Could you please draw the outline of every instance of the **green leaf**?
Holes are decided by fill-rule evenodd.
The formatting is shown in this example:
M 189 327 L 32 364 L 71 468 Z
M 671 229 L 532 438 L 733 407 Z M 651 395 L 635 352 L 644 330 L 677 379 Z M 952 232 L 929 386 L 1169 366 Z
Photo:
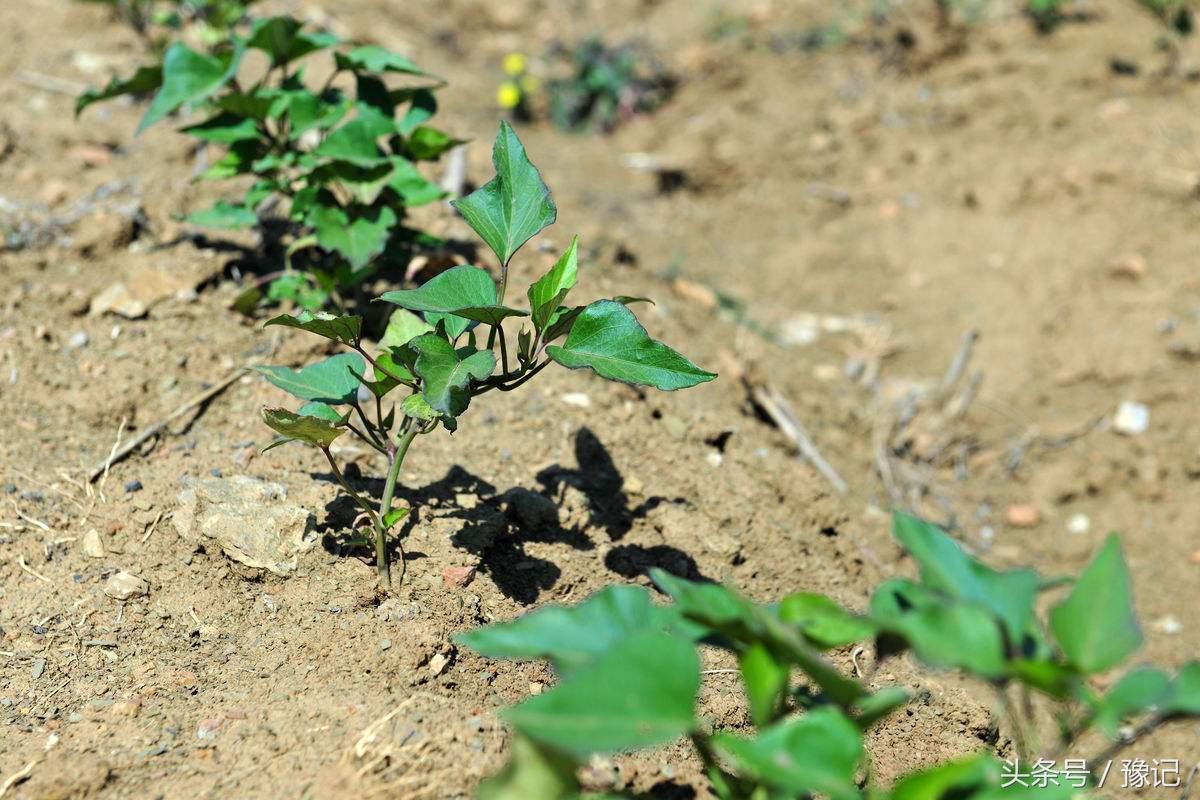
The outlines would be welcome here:
M 307 91 L 299 91 L 292 96 L 288 108 L 290 124 L 289 138 L 295 141 L 311 130 L 326 130 L 338 124 L 351 108 L 350 101 L 339 97 L 336 102 L 329 102 L 322 97 Z
M 588 305 L 574 322 L 563 346 L 551 345 L 546 351 L 550 358 L 569 369 L 588 367 L 604 378 L 634 384 L 648 385 L 663 390 L 670 391 L 689 387 L 712 380 L 717 376 L 698 367 L 676 351 L 650 337 L 630 310 L 616 301 L 602 300 Z
M 253 119 L 226 112 L 223 112 L 203 122 L 182 128 L 181 132 L 202 140 L 226 144 L 238 141 L 259 139 L 261 135 Z
M 836 800 L 860 797 L 854 777 L 863 752 L 861 735 L 855 725 L 835 708 L 821 708 L 762 729 L 753 738 L 744 738 L 725 733 L 716 733 L 711 740 L 716 752 L 731 763 L 738 772 L 789 796 L 817 794 Z
M 319 246 L 342 255 L 354 270 L 361 269 L 384 250 L 391 231 L 398 221 L 396 213 L 388 206 L 344 209 L 336 205 L 317 203 L 311 210 L 308 218 L 316 233 Z
M 1133 608 L 1129 575 L 1120 551 L 1120 544 L 1117 535 L 1111 535 L 1099 553 L 1080 576 L 1066 599 L 1049 612 L 1050 626 L 1058 643 L 1071 663 L 1085 673 L 1090 674 L 1104 671 L 1120 663 L 1141 644 L 1142 638 Z
M 266 322 L 265 326 L 278 325 L 303 330 L 325 338 L 351 345 L 357 344 L 361 337 L 362 317 L 354 315 L 346 315 L 340 316 L 324 312 L 313 313 L 305 311 L 296 316 L 280 315 Z
M 314 156 L 334 159 L 362 167 L 374 167 L 387 163 L 388 157 L 382 154 L 377 144 L 377 139 L 387 131 L 380 131 L 377 122 L 373 119 L 360 116 L 334 130 L 313 152 Z
M 455 637 L 456 641 L 487 657 L 521 660 L 548 659 L 560 675 L 566 676 L 592 664 L 622 640 L 636 632 L 655 631 L 680 634 L 687 638 L 698 638 L 700 631 L 685 624 L 677 611 L 672 608 L 655 605 L 644 587 L 616 585 L 605 588 L 574 607 L 546 606 L 509 622 L 477 628 Z
M 556 219 L 556 208 L 538 171 L 528 159 L 519 138 L 507 122 L 502 122 L 493 149 L 493 161 L 497 176 L 468 196 L 451 202 L 468 223 L 493 250 L 502 264 L 506 265 L 521 246 Z
M 391 159 L 392 174 L 388 184 L 400 197 L 406 207 L 417 207 L 441 199 L 447 195 L 446 191 L 420 173 L 414 165 L 406 159 L 396 156 Z
M 528 294 L 534 327 L 539 332 L 545 330 L 550 323 L 560 316 L 559 311 L 561 304 L 577 280 L 577 258 L 578 236 L 575 236 L 556 264 L 541 278 L 529 287 Z
M 162 84 L 138 126 L 137 133 L 141 132 L 185 104 L 196 102 L 207 98 L 224 86 L 235 74 L 243 53 L 241 48 L 211 56 L 199 53 L 180 43 L 174 43 L 165 52 L 162 65 Z
M 820 647 L 829 648 L 840 647 L 869 638 L 875 634 L 876 628 L 868 619 L 852 614 L 837 603 L 824 595 L 809 593 L 795 593 L 781 600 L 779 608 L 779 617 L 789 624 L 798 626 L 805 637 Z
M 664 633 L 643 630 L 623 638 L 591 665 L 580 670 L 547 693 L 531 698 L 505 712 L 504 716 L 520 733 L 580 760 L 594 753 L 606 754 L 669 743 L 694 729 L 694 708 L 699 687 L 699 660 L 693 645 Z
M 461 265 L 440 273 L 417 289 L 385 292 L 379 299 L 410 310 L 451 315 L 486 324 L 493 325 L 510 316 L 525 316 L 525 312 L 496 304 L 497 292 L 495 282 L 485 270 L 467 265 Z
M 1164 701 L 1162 709 L 1164 714 L 1169 714 L 1173 716 L 1200 716 L 1200 661 L 1192 661 L 1183 666 L 1172 683 L 1169 695 Z
M 382 522 L 385 528 L 390 530 L 400 521 L 407 517 L 412 510 L 408 508 L 394 508 L 382 517 Z
M 298 413 L 302 416 L 310 416 L 325 420 L 336 425 L 341 425 L 345 423 L 348 418 L 349 412 L 344 413 L 339 413 L 335 408 L 325 403 L 317 401 L 309 401 L 300 408 Z
M 316 416 L 296 414 L 281 408 L 264 408 L 262 412 L 264 422 L 288 441 L 302 441 L 325 449 L 339 436 L 343 433 L 343 429 L 335 427 L 330 421 Z
M 253 210 L 242 205 L 237 205 L 221 200 L 209 208 L 186 215 L 182 220 L 188 223 L 204 227 L 220 229 L 235 229 L 253 227 L 258 224 L 258 219 Z
M 998 786 L 1001 778 L 1001 766 L 998 761 L 982 754 L 978 754 L 943 764 L 905 776 L 895 784 L 890 794 L 890 800 L 946 800 L 950 798 L 970 798 L 978 791 L 992 785 Z
M 75 115 L 77 116 L 90 105 L 123 95 L 142 95 L 158 89 L 162 83 L 162 65 L 140 67 L 129 79 L 112 78 L 102 90 L 89 89 L 80 94 L 75 103 Z
M 935 526 L 921 519 L 899 512 L 894 515 L 894 534 L 906 550 L 918 563 L 922 580 L 928 586 L 956 598 L 981 604 L 1002 620 L 1011 643 L 1019 643 L 1033 618 L 1034 600 L 1038 590 L 1037 574 L 1028 568 L 999 573 L 966 555 L 958 544 Z
M 866 730 L 911 700 L 911 693 L 899 687 L 886 687 L 858 700 L 852 707 L 855 714 L 855 720 L 861 730 Z
M 1005 675 L 1005 650 L 998 621 L 982 605 L 949 599 L 924 586 L 900 579 L 893 579 L 880 584 L 871 599 L 871 619 L 883 630 L 903 638 L 921 660 L 935 667 L 958 667 L 990 680 Z
M 578 797 L 579 785 L 574 774 L 579 765 L 574 760 L 539 745 L 528 738 L 519 735 L 514 737 L 509 760 L 500 772 L 484 781 L 478 787 L 477 800 L 574 800 Z
M 339 70 L 344 70 L 376 72 L 395 72 L 423 76 L 425 72 L 411 61 L 382 47 L 370 45 L 356 48 L 346 53 L 339 53 L 335 55 L 336 64 Z
M 470 348 L 462 348 L 456 351 L 450 343 L 436 334 L 424 334 L 409 343 L 419 354 L 415 364 L 415 372 L 422 380 L 422 393 L 431 407 L 447 417 L 457 417 L 467 410 L 471 395 L 466 388 L 470 380 L 482 380 L 491 374 L 495 365 L 494 355 L 489 351 L 477 351 Z
M 788 665 L 776 658 L 766 645 L 760 642 L 754 642 L 745 648 L 738 659 L 752 720 L 756 726 L 762 727 L 774 721 L 779 715 L 784 695 L 788 687 L 790 672 Z
M 271 383 L 296 397 L 306 400 L 315 400 L 336 405 L 353 402 L 357 394 L 359 382 L 354 373 L 362 373 L 364 361 L 357 353 L 342 353 L 296 370 L 280 366 L 261 366 L 257 368 Z
M 691 582 L 657 569 L 651 569 L 651 577 L 655 584 L 674 599 L 679 610 L 684 616 L 727 638 L 745 645 L 756 642 L 763 642 L 780 658 L 800 667 L 834 702 L 847 706 L 868 693 L 855 681 L 844 676 L 820 655 L 795 628 L 783 622 L 773 611 L 757 606 L 728 587 L 717 584 L 700 584 Z
M 405 143 L 405 152 L 411 158 L 418 161 L 427 160 L 435 160 L 448 150 L 464 142 L 462 140 L 456 139 L 437 129 L 426 126 L 420 126 L 413 131 Z
M 1008 664 L 1009 675 L 1057 699 L 1067 699 L 1077 695 L 1080 687 L 1080 676 L 1075 670 L 1047 658 L 1027 658 L 1025 659 L 1013 659 Z
M 406 397 L 402 404 L 402 410 L 404 414 L 415 419 L 427 421 L 437 419 L 441 416 L 438 411 L 432 408 L 422 394 L 418 392 L 410 395 Z
M 1093 722 L 1105 736 L 1113 740 L 1117 737 L 1119 725 L 1127 718 L 1159 707 L 1169 696 L 1172 682 L 1165 673 L 1155 668 L 1140 668 L 1127 673 L 1100 699 L 1093 709 Z
M 397 131 L 404 136 L 409 135 L 421 125 L 433 117 L 437 110 L 437 102 L 436 97 L 430 89 L 404 89 L 391 93 L 391 98 L 394 104 L 405 102 L 411 104 L 397 126 Z
M 350 163 L 338 161 L 320 166 L 312 174 L 314 179 L 322 183 L 335 183 L 344 189 L 356 203 L 368 206 L 374 203 L 392 182 L 394 169 L 390 162 L 385 162 L 372 167 L 361 167 Z
M 294 18 L 281 16 L 256 20 L 252 25 L 247 43 L 248 47 L 261 50 L 269 56 L 272 66 L 283 64 L 300 59 L 311 53 L 337 44 L 340 40 L 332 34 L 306 32 L 302 30 L 302 23 Z
M 402 347 L 418 336 L 433 331 L 433 326 L 406 309 L 398 308 L 391 314 L 383 336 L 380 340 L 379 345 L 380 349 L 387 351 L 397 347 Z

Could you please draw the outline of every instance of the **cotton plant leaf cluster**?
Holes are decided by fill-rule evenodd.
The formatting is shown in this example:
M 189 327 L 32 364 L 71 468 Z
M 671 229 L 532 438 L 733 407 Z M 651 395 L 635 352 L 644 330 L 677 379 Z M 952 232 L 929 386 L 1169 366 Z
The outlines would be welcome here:
M 445 271 L 415 289 L 388 291 L 376 300 L 393 308 L 379 342 L 366 340 L 362 316 L 308 311 L 272 318 L 266 325 L 294 328 L 325 339 L 348 350 L 308 365 L 259 367 L 259 371 L 271 383 L 304 403 L 294 412 L 273 408 L 264 410 L 264 420 L 287 442 L 307 443 L 323 452 L 339 485 L 359 504 L 375 529 L 376 558 L 382 586 L 390 587 L 389 533 L 400 519 L 393 495 L 403 459 L 415 437 L 441 428 L 453 433 L 476 397 L 491 391 L 513 391 L 553 363 L 592 370 L 603 378 L 671 391 L 695 386 L 717 377 L 651 337 L 626 306 L 641 298 L 620 297 L 583 306 L 564 305 L 579 273 L 579 244 L 575 238 L 550 270 L 527 289 L 528 309 L 506 304 L 508 266 L 515 252 L 556 218 L 549 191 L 512 128 L 502 122 L 494 147 L 495 177 L 457 204 L 465 219 L 494 251 L 502 270 L 499 281 L 484 267 L 464 264 Z M 388 460 L 385 491 L 377 506 L 350 485 L 337 467 L 330 431 L 353 434 Z M 413 74 L 420 70 L 406 60 L 377 48 L 359 48 L 340 55 L 342 68 Z M 289 54 L 315 46 L 287 26 L 260 36 L 279 52 Z M 340 141 L 330 135 L 322 144 L 339 153 L 385 117 L 368 115 Z M 657 613 L 630 600 L 630 620 Z M 514 346 L 509 344 L 512 327 L 520 325 Z M 340 235 L 351 235 L 352 227 L 342 226 Z M 370 167 L 364 159 L 355 168 Z
M 388 259 L 396 260 L 434 239 L 405 226 L 406 210 L 444 198 L 445 192 L 423 174 L 419 164 L 435 160 L 461 141 L 428 124 L 437 108 L 436 93 L 441 83 L 404 57 L 377 46 L 351 47 L 332 34 L 311 29 L 289 16 L 254 19 L 206 52 L 178 40 L 167 47 L 159 64 L 140 68 L 133 76 L 81 94 L 76 103 L 77 115 L 93 104 L 125 95 L 151 97 L 137 133 L 178 113 L 199 120 L 181 128 L 181 132 L 221 152 L 200 177 L 206 180 L 251 179 L 241 200 L 224 199 L 184 217 L 193 224 L 224 229 L 263 227 L 266 208 L 277 207 L 291 227 L 293 238 L 287 249 L 287 274 L 264 296 L 270 300 L 291 300 L 312 311 L 324 305 L 333 292 L 357 285 Z M 251 52 L 267 58 L 268 70 L 252 82 L 242 74 Z M 335 72 L 308 58 L 322 52 L 334 54 Z M 305 270 L 293 270 L 293 261 L 303 253 Z M 264 297 L 260 291 L 241 305 L 251 305 Z M 273 206 L 265 202 L 271 197 L 283 200 Z
M 1136 718 L 1156 724 L 1200 715 L 1200 661 L 1190 662 L 1173 675 L 1151 666 L 1130 669 L 1103 694 L 1094 693 L 1088 679 L 1127 660 L 1141 642 L 1130 598 L 1129 581 L 1116 536 L 1110 538 L 1046 616 L 1037 614 L 1037 596 L 1060 582 L 1042 580 L 1033 570 L 996 570 L 971 557 L 948 535 L 920 519 L 897 513 L 894 535 L 915 563 L 919 578 L 889 580 L 877 588 L 865 613 L 854 613 L 824 595 L 800 591 L 769 605 L 757 604 L 726 585 L 693 582 L 655 569 L 650 577 L 671 602 L 656 602 L 644 587 L 610 586 L 575 607 L 546 606 L 523 617 L 460 634 L 456 641 L 488 658 L 549 661 L 560 679 L 553 689 L 501 712 L 517 736 L 510 764 L 481 787 L 480 797 L 562 800 L 582 795 L 576 772 L 595 754 L 610 755 L 690 739 L 704 764 L 713 794 L 723 800 L 811 797 L 884 800 L 1000 800 L 1022 796 L 1064 800 L 1097 783 L 1095 774 L 1073 774 L 1051 766 L 1042 785 L 1004 780 L 1008 766 L 987 750 L 900 777 L 889 791 L 863 782 L 864 734 L 910 700 L 908 691 L 893 685 L 872 690 L 834 666 L 822 651 L 873 641 L 880 659 L 908 649 L 928 667 L 960 669 L 1002 691 L 1024 688 L 1058 706 L 1063 752 L 1090 729 L 1119 742 L 1119 727 Z M 753 732 L 711 731 L 697 705 L 697 648 L 703 643 L 735 655 Z

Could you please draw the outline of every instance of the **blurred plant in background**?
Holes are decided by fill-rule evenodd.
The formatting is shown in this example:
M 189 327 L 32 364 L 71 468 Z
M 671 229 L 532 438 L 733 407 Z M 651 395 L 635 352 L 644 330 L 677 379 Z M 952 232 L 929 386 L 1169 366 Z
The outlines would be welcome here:
M 636 116 L 652 112 L 668 100 L 676 88 L 677 82 L 645 46 L 633 42 L 611 47 L 598 37 L 592 37 L 573 48 L 562 45 L 555 45 L 542 63 L 551 77 L 544 81 L 538 77 L 528 59 L 520 53 L 510 53 L 503 62 L 507 78 L 497 89 L 497 103 L 517 121 L 528 122 L 545 115 L 558 129 L 575 133 L 610 132 L 620 124 Z
M 211 48 L 223 42 L 236 27 L 248 21 L 248 9 L 258 0 L 80 0 L 110 7 L 116 17 L 132 27 L 144 38 L 161 50 L 173 36 L 183 35 L 198 45 Z
M 417 163 L 436 160 L 459 141 L 428 124 L 437 109 L 435 91 L 443 85 L 405 57 L 378 46 L 351 47 L 335 36 L 286 16 L 254 20 L 246 34 L 232 32 L 208 54 L 176 41 L 168 47 L 159 63 L 143 66 L 127 79 L 114 79 L 103 89 L 84 92 L 76 102 L 77 115 L 92 104 L 124 95 L 154 95 L 137 132 L 178 113 L 200 112 L 202 120 L 181 129 L 201 147 L 222 147 L 225 153 L 198 176 L 203 180 L 234 180 L 245 187 L 243 196 L 188 215 L 184 220 L 207 228 L 258 228 L 266 244 L 285 247 L 283 270 L 270 271 L 240 298 L 236 307 L 248 312 L 262 300 L 293 302 L 312 310 L 332 301 L 339 306 L 385 263 L 407 264 L 415 250 L 441 242 L 403 224 L 406 209 L 439 200 L 446 193 L 418 170 Z M 267 65 L 257 76 L 238 69 L 251 49 L 266 55 Z M 332 63 L 316 66 L 308 59 L 323 51 Z M 397 75 L 419 83 L 395 87 L 388 82 Z M 318 81 L 305 81 L 308 68 L 317 73 Z M 303 250 L 302 270 L 292 263 Z

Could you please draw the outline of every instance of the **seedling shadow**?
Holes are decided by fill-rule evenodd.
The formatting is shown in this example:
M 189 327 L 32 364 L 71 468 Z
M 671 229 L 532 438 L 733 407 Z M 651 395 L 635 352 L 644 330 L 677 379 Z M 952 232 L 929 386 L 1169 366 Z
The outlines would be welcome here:
M 574 445 L 576 468 L 553 465 L 536 474 L 542 491 L 515 486 L 500 494 L 494 485 L 459 466 L 452 467 L 443 478 L 420 488 L 397 487 L 397 498 L 416 511 L 394 531 L 394 538 L 406 539 L 416 525 L 439 519 L 455 519 L 458 528 L 450 535 L 452 544 L 479 556 L 483 570 L 505 596 L 524 604 L 535 602 L 543 592 L 552 588 L 562 576 L 562 569 L 552 561 L 527 552 L 529 543 L 565 544 L 578 551 L 595 550 L 596 544 L 587 533 L 592 528 L 602 529 L 611 541 L 618 542 L 631 530 L 634 522 L 663 503 L 680 503 L 685 501 L 655 495 L 634 506 L 624 488 L 625 482 L 606 447 L 586 426 L 576 433 Z M 630 579 L 657 567 L 690 580 L 705 580 L 692 556 L 673 546 L 622 544 L 609 551 L 603 561 L 609 570 Z M 349 496 L 340 494 L 327 504 L 325 522 L 318 527 L 325 550 L 340 557 L 357 557 L 370 564 L 374 554 L 368 537 L 352 529 L 361 511 Z M 560 522 L 566 488 L 576 488 L 587 500 L 587 520 L 567 527 Z M 352 464 L 346 471 L 347 482 L 362 495 L 379 499 L 383 490 L 383 479 L 363 476 Z M 405 550 L 409 561 L 424 555 Z M 314 474 L 316 478 L 333 481 L 332 474 Z M 463 497 L 474 497 L 472 503 L 459 502 Z

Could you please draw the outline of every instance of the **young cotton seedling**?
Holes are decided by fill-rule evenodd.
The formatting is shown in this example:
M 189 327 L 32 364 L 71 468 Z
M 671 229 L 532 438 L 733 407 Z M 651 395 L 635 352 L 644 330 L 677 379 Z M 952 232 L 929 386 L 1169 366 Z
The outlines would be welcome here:
M 655 569 L 651 578 L 673 602 L 657 606 L 643 587 L 613 585 L 573 608 L 546 607 L 511 622 L 476 629 L 458 637 L 459 642 L 490 658 L 548 660 L 560 678 L 558 686 L 508 709 L 502 714 L 517 732 L 508 766 L 480 787 L 480 800 L 565 800 L 581 796 L 577 772 L 594 754 L 609 755 L 690 739 L 716 797 L 725 800 L 826 797 L 832 800 L 1002 800 L 1006 797 L 1069 800 L 1085 787 L 1096 787 L 1101 769 L 1123 748 L 1169 721 L 1200 718 L 1200 661 L 1191 661 L 1173 675 L 1154 667 L 1133 668 L 1101 694 L 1088 680 L 1125 662 L 1140 644 L 1127 572 L 1114 536 L 1043 619 L 1037 612 L 1036 594 L 1059 587 L 1061 581 L 1043 581 L 1030 569 L 997 571 L 968 556 L 951 538 L 924 521 L 897 514 L 894 534 L 919 567 L 919 580 L 891 579 L 876 588 L 867 614 L 854 614 L 823 595 L 797 592 L 772 605 L 758 605 L 722 584 L 694 583 Z M 1009 718 L 1019 760 L 1006 766 L 987 749 L 901 778 L 888 791 L 873 784 L 863 736 L 910 698 L 899 686 L 871 690 L 836 668 L 823 652 L 873 638 L 877 662 L 907 650 L 931 668 L 958 668 L 994 687 Z M 750 734 L 711 730 L 698 712 L 701 642 L 736 655 L 752 727 Z M 1049 747 L 1038 735 L 1031 694 L 1052 704 L 1059 740 Z M 1082 736 L 1092 730 L 1115 742 L 1098 758 L 1071 760 L 1086 767 L 1066 770 Z M 1138 719 L 1135 737 L 1120 735 L 1121 724 Z M 1042 763 L 1043 782 L 1029 782 L 1029 768 Z
M 402 224 L 406 210 L 444 197 L 444 191 L 418 171 L 417 163 L 434 160 L 460 142 L 428 124 L 437 107 L 434 91 L 441 86 L 410 60 L 377 46 L 347 47 L 333 34 L 309 30 L 290 16 L 255 20 L 244 35 L 230 31 L 226 40 L 207 54 L 177 42 L 167 48 L 160 64 L 140 68 L 133 76 L 79 96 L 76 114 L 95 103 L 124 95 L 154 95 L 138 127 L 138 133 L 181 109 L 201 111 L 206 118 L 181 130 L 201 145 L 224 148 L 225 153 L 199 177 L 214 180 L 253 178 L 241 201 L 221 201 L 184 218 L 190 223 L 217 228 L 265 228 L 260 212 L 271 198 L 279 199 L 292 235 L 284 256 L 284 270 L 268 274 L 267 300 L 291 300 L 312 311 L 358 286 L 384 262 L 406 263 L 414 248 L 437 241 Z M 255 49 L 267 57 L 267 69 L 251 83 L 240 70 L 246 55 Z M 315 53 L 332 53 L 332 65 L 319 65 L 321 83 L 314 88 L 306 78 L 306 69 Z M 385 80 L 396 75 L 422 80 L 424 86 L 393 88 Z M 247 311 L 263 297 L 256 285 L 237 305 Z M 293 269 L 293 258 L 302 250 L 309 257 L 306 270 Z M 342 77 L 354 90 L 338 88 Z
M 589 368 L 606 379 L 670 390 L 691 387 L 717 377 L 648 335 L 627 306 L 634 298 L 602 300 L 583 306 L 564 305 L 577 280 L 578 239 L 574 240 L 551 269 L 527 289 L 528 311 L 506 305 L 510 261 L 525 242 L 556 220 L 556 209 L 548 190 L 512 128 L 502 122 L 492 153 L 496 176 L 472 194 L 453 204 L 495 254 L 501 266 L 498 282 L 483 268 L 465 265 L 452 268 L 414 290 L 385 292 L 379 300 L 398 306 L 377 348 L 370 348 L 362 337 L 362 317 L 354 315 L 306 314 L 273 318 L 267 324 L 298 328 L 335 341 L 351 350 L 295 371 L 286 367 L 260 368 L 269 381 L 307 403 L 295 412 L 276 407 L 263 410 L 265 422 L 283 437 L 276 444 L 297 440 L 316 447 L 325 455 L 335 479 L 371 520 L 379 582 L 384 589 L 391 586 L 388 533 L 410 510 L 395 506 L 396 483 L 406 455 L 415 438 L 441 427 L 453 433 L 474 397 L 495 390 L 514 391 L 554 362 L 571 369 Z M 351 487 L 338 466 L 330 445 L 348 431 L 387 459 L 386 482 L 378 505 Z M 514 348 L 504 324 L 521 321 Z

